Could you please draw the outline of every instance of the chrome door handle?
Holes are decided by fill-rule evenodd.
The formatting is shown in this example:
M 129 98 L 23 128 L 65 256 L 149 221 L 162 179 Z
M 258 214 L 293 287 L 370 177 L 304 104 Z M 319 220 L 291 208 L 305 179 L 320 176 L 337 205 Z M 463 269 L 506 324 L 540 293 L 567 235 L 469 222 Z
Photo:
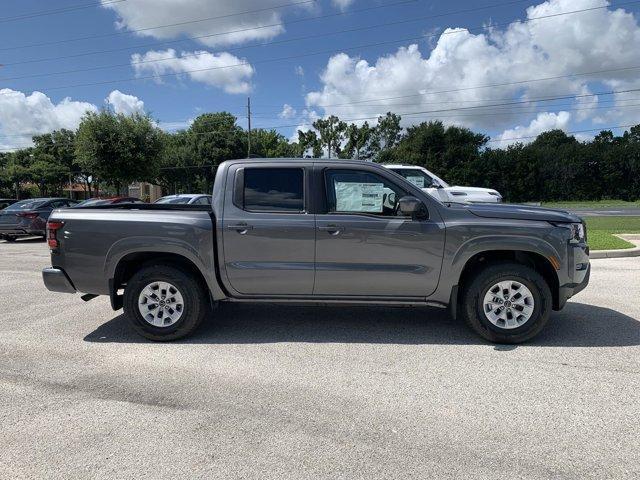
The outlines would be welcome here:
M 319 231 L 325 231 L 332 235 L 337 235 L 344 231 L 344 228 L 341 226 L 333 224 L 330 225 L 322 226 L 317 227 Z
M 253 229 L 253 226 L 245 224 L 238 224 L 236 225 L 229 225 L 228 224 L 227 229 L 236 231 L 240 234 L 243 235 L 247 233 L 248 231 Z

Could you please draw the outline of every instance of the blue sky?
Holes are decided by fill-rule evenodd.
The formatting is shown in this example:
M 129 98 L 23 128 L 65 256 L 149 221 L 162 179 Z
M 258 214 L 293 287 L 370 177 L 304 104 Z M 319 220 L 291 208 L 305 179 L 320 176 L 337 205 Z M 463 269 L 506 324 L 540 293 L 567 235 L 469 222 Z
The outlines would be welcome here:
M 226 110 L 238 115 L 241 126 L 247 97 L 251 96 L 255 126 L 276 127 L 288 137 L 320 116 L 333 113 L 349 119 L 365 119 L 392 109 L 404 114 L 405 125 L 436 118 L 488 133 L 503 146 L 515 138 L 527 138 L 549 127 L 572 131 L 636 123 L 640 96 L 638 71 L 622 69 L 640 65 L 640 33 L 635 19 L 640 3 L 597 0 L 550 0 L 546 2 L 493 0 L 468 1 L 336 0 L 303 1 L 299 0 L 104 0 L 99 4 L 90 0 L 5 0 L 0 15 L 0 98 L 0 146 L 5 149 L 30 143 L 19 135 L 75 126 L 85 109 L 109 107 L 124 112 L 144 108 L 166 129 L 177 129 L 202 112 Z M 570 78 L 569 74 L 602 71 L 606 72 Z M 155 79 L 127 80 L 156 74 L 165 75 Z M 180 26 L 155 28 L 179 22 Z

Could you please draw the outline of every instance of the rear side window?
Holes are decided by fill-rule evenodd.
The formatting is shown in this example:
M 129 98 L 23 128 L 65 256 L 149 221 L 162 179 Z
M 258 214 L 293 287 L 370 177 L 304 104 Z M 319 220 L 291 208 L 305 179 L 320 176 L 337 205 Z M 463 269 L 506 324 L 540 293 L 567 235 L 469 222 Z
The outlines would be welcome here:
M 244 209 L 249 211 L 276 212 L 304 212 L 304 173 L 302 169 L 296 168 L 246 168 L 244 172 L 244 180 L 243 197 Z

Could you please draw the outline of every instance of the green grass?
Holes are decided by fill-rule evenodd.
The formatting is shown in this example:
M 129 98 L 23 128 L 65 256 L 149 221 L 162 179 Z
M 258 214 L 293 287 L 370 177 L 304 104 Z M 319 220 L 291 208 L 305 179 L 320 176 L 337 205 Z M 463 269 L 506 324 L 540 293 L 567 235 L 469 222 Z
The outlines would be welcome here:
M 630 202 L 619 200 L 602 200 L 598 201 L 570 201 L 548 202 L 543 202 L 541 206 L 555 208 L 584 209 L 597 209 L 620 208 L 622 209 L 627 208 L 640 208 L 640 201 Z
M 633 248 L 635 245 L 614 236 L 613 234 L 626 233 L 640 233 L 640 217 L 586 217 L 588 242 L 591 249 L 596 250 L 623 249 Z

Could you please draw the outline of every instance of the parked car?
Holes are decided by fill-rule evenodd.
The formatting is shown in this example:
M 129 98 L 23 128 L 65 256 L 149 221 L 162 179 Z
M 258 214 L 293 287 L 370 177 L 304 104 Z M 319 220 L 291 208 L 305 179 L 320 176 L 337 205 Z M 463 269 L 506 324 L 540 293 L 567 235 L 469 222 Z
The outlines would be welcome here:
M 126 197 L 116 196 L 118 197 L 97 198 L 93 198 L 82 201 L 75 206 L 78 207 L 87 207 L 91 206 L 112 205 L 120 204 L 125 203 L 145 203 L 141 199 L 134 197 Z
M 10 242 L 15 241 L 17 237 L 30 236 L 40 236 L 45 237 L 46 233 L 46 223 L 50 215 L 54 209 L 70 207 L 76 205 L 76 201 L 65 198 L 37 198 L 35 199 L 21 200 L 0 211 L 0 238 L 4 239 Z
M 551 310 L 558 310 L 589 282 L 590 264 L 584 224 L 580 218 L 565 211 L 519 205 L 442 203 L 399 175 L 371 162 L 303 159 L 247 159 L 223 162 L 218 168 L 213 188 L 212 206 L 172 204 L 126 205 L 55 211 L 47 224 L 52 267 L 42 271 L 46 287 L 53 292 L 85 292 L 84 301 L 98 295 L 109 295 L 114 309 L 123 309 L 137 332 L 153 340 L 172 340 L 194 333 L 213 302 L 284 302 L 448 307 L 454 317 L 460 315 L 477 334 L 493 342 L 518 343 L 536 336 L 547 323 Z
M 10 205 L 11 205 L 18 201 L 15 199 L 8 199 L 0 198 L 0 210 L 2 210 L 9 206 Z
M 161 197 L 153 203 L 160 204 L 186 204 L 207 205 L 211 205 L 211 196 L 204 194 L 178 194 Z
M 391 164 L 385 166 L 435 197 L 444 202 L 448 202 L 469 203 L 473 202 L 480 203 L 499 203 L 503 201 L 501 194 L 497 190 L 477 187 L 450 186 L 443 180 L 423 167 L 413 165 L 399 165 Z

